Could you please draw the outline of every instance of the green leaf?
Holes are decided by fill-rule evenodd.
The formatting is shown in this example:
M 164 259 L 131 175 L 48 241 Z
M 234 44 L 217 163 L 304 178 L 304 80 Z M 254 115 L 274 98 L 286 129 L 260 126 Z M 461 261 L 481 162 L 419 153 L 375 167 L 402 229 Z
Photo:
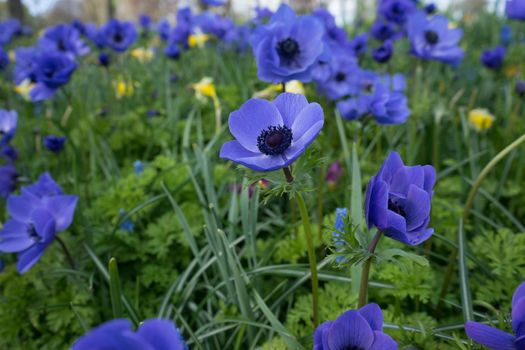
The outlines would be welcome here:
M 380 260 L 395 261 L 397 257 L 402 257 L 407 259 L 421 266 L 429 266 L 428 260 L 424 257 L 413 253 L 407 252 L 401 249 L 391 248 L 392 249 L 387 249 L 380 252 L 376 254 Z
M 113 256 L 109 261 L 108 268 L 109 274 L 109 278 L 110 294 L 113 312 L 114 318 L 121 318 L 123 314 L 122 310 L 122 306 L 121 295 L 122 295 L 119 276 L 117 262 Z
M 466 258 L 465 254 L 466 246 L 465 236 L 463 226 L 463 222 L 460 218 L 459 226 L 458 239 L 458 253 L 459 273 L 460 291 L 464 321 L 466 322 L 472 320 L 473 318 L 472 300 L 469 283 L 468 276 L 468 268 L 466 262 Z

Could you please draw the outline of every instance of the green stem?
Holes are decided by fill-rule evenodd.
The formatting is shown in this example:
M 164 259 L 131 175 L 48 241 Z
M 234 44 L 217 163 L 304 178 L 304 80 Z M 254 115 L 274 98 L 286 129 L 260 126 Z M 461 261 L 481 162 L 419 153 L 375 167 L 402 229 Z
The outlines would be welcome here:
M 466 203 L 464 208 L 462 218 L 463 218 L 463 222 L 465 225 L 467 221 L 474 202 L 475 197 L 480 187 L 482 182 L 497 164 L 506 156 L 520 145 L 525 142 L 525 134 L 524 134 L 510 144 L 497 154 L 482 170 L 476 179 L 468 195 Z M 437 308 L 438 313 L 442 306 L 444 298 L 446 295 L 451 278 L 454 271 L 454 267 L 453 263 L 455 263 L 457 258 L 457 247 L 451 253 L 446 271 L 445 272 L 443 283 Z
M 314 328 L 319 325 L 319 310 L 318 285 L 317 266 L 314 246 L 313 243 L 313 237 L 311 229 L 310 222 L 305 202 L 301 194 L 297 193 L 295 197 L 297 201 L 299 207 L 307 243 L 308 255 L 311 274 L 312 294 L 312 302 L 313 318 Z
M 361 275 L 358 304 L 358 308 L 362 307 L 366 304 L 367 300 L 368 286 L 370 269 L 372 260 L 372 255 L 364 263 Z M 368 253 L 373 254 L 382 235 L 382 231 L 378 231 L 373 238 L 371 242 L 368 247 Z
M 55 235 L 55 240 L 58 242 L 62 249 L 72 269 L 75 270 L 76 268 L 74 260 L 67 247 L 64 241 L 57 235 L 56 237 Z

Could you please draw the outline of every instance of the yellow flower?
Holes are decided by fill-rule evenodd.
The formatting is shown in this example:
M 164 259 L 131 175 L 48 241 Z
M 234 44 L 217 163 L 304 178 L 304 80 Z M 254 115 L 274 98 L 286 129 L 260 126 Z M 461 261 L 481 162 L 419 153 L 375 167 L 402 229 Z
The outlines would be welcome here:
M 516 65 L 508 65 L 508 66 L 504 68 L 504 73 L 507 78 L 511 78 L 519 74 L 520 72 L 520 67 Z
M 188 37 L 188 46 L 191 48 L 197 46 L 202 48 L 204 45 L 209 39 L 210 38 L 209 35 L 200 33 L 202 34 L 193 34 Z
M 253 97 L 262 98 L 269 98 L 273 97 L 277 93 L 282 92 L 282 84 L 273 84 L 260 91 L 254 93 Z M 305 93 L 303 84 L 297 80 L 293 80 L 286 83 L 285 86 L 286 92 L 294 93 L 303 94 Z
M 131 51 L 131 56 L 135 58 L 141 62 L 146 62 L 151 61 L 154 56 L 154 51 L 150 48 L 144 49 L 146 48 L 136 48 Z
M 16 63 L 16 53 L 12 50 L 11 49 L 8 53 L 9 60 L 14 63 L 15 61 Z
M 113 82 L 113 87 L 114 85 L 115 92 L 117 99 L 120 99 L 124 97 L 129 97 L 133 95 L 134 93 L 134 87 L 132 83 L 131 82 L 127 82 L 122 79 Z
M 30 100 L 30 93 L 33 88 L 34 88 L 35 84 L 30 81 L 29 79 L 25 79 L 25 80 L 14 88 L 15 92 L 21 95 L 24 99 L 29 100 Z
M 213 79 L 209 77 L 203 77 L 199 82 L 192 85 L 192 87 L 195 91 L 197 96 L 197 98 L 201 99 L 205 97 L 210 97 L 213 99 L 217 97 L 216 93 L 215 86 L 213 83 Z
M 484 109 L 474 109 L 469 112 L 468 119 L 471 126 L 478 131 L 482 131 L 491 128 L 495 118 L 488 110 Z

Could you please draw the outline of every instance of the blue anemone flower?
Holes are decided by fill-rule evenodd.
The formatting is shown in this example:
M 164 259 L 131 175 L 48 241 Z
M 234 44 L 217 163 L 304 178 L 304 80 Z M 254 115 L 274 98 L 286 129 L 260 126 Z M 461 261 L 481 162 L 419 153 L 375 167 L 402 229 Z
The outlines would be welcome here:
M 371 350 L 397 350 L 398 346 L 396 342 L 388 335 L 383 332 L 383 324 L 384 318 L 381 309 L 377 304 L 372 303 L 362 307 L 358 310 L 349 310 L 340 315 L 336 320 L 325 322 L 318 326 L 314 334 L 313 350 L 341 350 L 348 349 Z
M 325 93 L 329 99 L 336 100 L 350 94 L 356 93 L 356 78 L 360 70 L 356 57 L 343 53 L 342 53 L 332 55 L 330 63 L 329 62 L 330 72 L 328 78 L 324 81 L 318 84 L 321 91 Z
M 21 33 L 22 29 L 21 23 L 17 20 L 15 19 L 7 19 L 6 21 L 0 22 L 0 46 L 3 46 L 9 44 L 13 37 Z
M 61 137 L 53 135 L 49 135 L 44 137 L 43 141 L 46 148 L 52 152 L 56 154 L 60 153 L 63 149 L 65 145 L 65 143 L 67 139 L 66 137 Z
M 513 295 L 512 302 L 512 310 L 511 314 L 512 320 L 512 327 L 514 334 L 508 333 L 481 323 L 470 321 L 465 324 L 465 330 L 468 336 L 477 343 L 485 346 L 492 350 L 525 350 L 525 282 L 522 282 L 516 289 Z
M 488 49 L 483 51 L 480 56 L 480 60 L 486 68 L 498 70 L 503 66 L 503 62 L 506 54 L 506 49 L 502 46 L 498 46 L 492 49 Z
M 40 54 L 39 50 L 33 47 L 21 47 L 16 49 L 15 50 L 15 65 L 13 71 L 13 75 L 14 81 L 17 85 L 21 83 L 27 79 L 33 82 L 36 80 L 36 76 L 35 71 L 36 62 Z
M 72 74 L 75 70 L 77 65 L 73 59 L 71 59 L 69 55 L 55 51 L 48 52 L 42 52 L 37 58 L 34 67 L 34 73 L 36 85 L 34 87 L 30 92 L 31 100 L 35 102 L 45 100 L 51 98 L 55 93 L 58 88 L 68 83 Z
M 138 327 L 137 331 L 133 331 L 131 322 L 126 319 L 114 319 L 103 324 L 93 329 L 83 336 L 78 339 L 72 346 L 72 350 L 101 350 L 110 348 L 117 350 L 139 349 L 146 350 L 189 350 L 179 331 L 171 320 L 157 319 L 149 319 L 145 321 Z
M 372 51 L 372 56 L 375 61 L 379 63 L 385 63 L 389 61 L 392 56 L 393 52 L 393 46 L 391 41 L 387 40 L 383 44 L 376 48 Z
M 370 30 L 371 35 L 377 40 L 381 41 L 392 40 L 398 39 L 401 35 L 401 33 L 394 24 L 386 21 L 381 20 L 377 20 L 372 26 Z
M 64 195 L 62 190 L 51 177 L 48 173 L 44 173 L 35 184 L 22 188 L 21 195 L 9 196 L 7 200 L 7 209 L 10 217 L 5 223 L 3 228 L 0 232 L 0 251 L 6 253 L 18 253 L 17 270 L 21 273 L 27 272 L 41 257 L 46 249 L 54 240 L 56 234 L 65 230 L 71 225 L 76 207 L 78 197 L 73 195 Z
M 373 92 L 369 101 L 369 110 L 375 119 L 377 123 L 386 125 L 399 124 L 405 123 L 410 114 L 410 110 L 407 104 L 407 98 L 403 93 L 390 90 L 388 87 L 381 83 L 376 83 L 373 88 Z
M 225 5 L 226 1 L 227 0 L 201 0 L 202 3 L 209 6 L 221 6 Z
M 100 30 L 104 41 L 105 46 L 109 47 L 115 51 L 121 53 L 125 51 L 134 43 L 137 38 L 137 32 L 134 24 L 130 22 L 121 21 L 114 19 L 112 19 L 105 24 Z
M 81 39 L 79 31 L 74 26 L 67 24 L 60 24 L 47 28 L 38 42 L 38 47 L 42 49 L 43 51 L 50 50 L 58 51 L 64 53 L 69 54 L 73 57 L 87 54 L 90 50 L 88 45 Z
M 139 23 L 141 27 L 144 31 L 149 31 L 150 27 L 152 22 L 151 17 L 144 13 L 143 13 L 139 15 Z
M 353 55 L 357 56 L 361 56 L 365 54 L 367 50 L 368 46 L 368 35 L 367 33 L 363 33 L 358 35 L 348 44 L 349 48 L 353 54 Z
M 324 115 L 321 106 L 316 103 L 309 103 L 302 94 L 282 93 L 272 102 L 266 100 L 254 98 L 249 100 L 242 105 L 240 109 L 231 113 L 229 119 L 229 129 L 236 140 L 225 142 L 220 151 L 220 157 L 243 165 L 257 171 L 269 171 L 279 169 L 288 166 L 298 158 L 314 140 L 322 129 L 324 122 Z
M 7 111 L 9 110 L 0 109 L 0 146 L 4 146 L 12 139 L 16 132 L 18 121 L 18 115 L 15 110 Z
M 505 12 L 506 14 L 509 19 L 521 20 L 525 20 L 525 2 L 522 0 L 508 0 L 506 1 Z
M 268 24 L 257 27 L 250 41 L 257 64 L 258 70 L 258 77 L 265 82 L 279 83 L 294 80 L 299 80 L 303 82 L 308 82 L 312 80 L 311 72 L 318 58 L 324 52 L 324 43 L 323 38 L 325 33 L 323 23 L 317 18 L 313 16 L 296 16 L 295 12 L 287 5 L 281 5 L 277 12 L 273 15 Z
M 436 15 L 429 19 L 424 12 L 418 12 L 409 18 L 407 31 L 411 46 L 411 52 L 416 56 L 425 60 L 436 60 L 445 63 L 456 65 L 464 58 L 464 52 L 462 48 L 458 46 L 463 33 L 460 28 L 450 29 L 447 17 L 440 15 Z
M 342 100 L 337 103 L 336 107 L 342 117 L 347 120 L 356 120 L 361 118 L 366 115 L 369 111 L 368 107 L 370 102 L 370 97 L 364 94 L 360 94 L 355 97 L 351 97 L 345 100 Z
M 418 245 L 430 237 L 435 231 L 431 228 L 427 228 L 430 218 L 431 201 L 433 194 L 433 189 L 436 179 L 435 169 L 431 165 L 417 166 L 405 166 L 399 154 L 395 152 L 391 152 L 376 175 L 372 177 L 366 189 L 365 208 L 365 217 L 369 230 L 374 226 L 386 236 L 409 245 Z
M 407 20 L 410 15 L 414 13 L 417 9 L 415 2 L 411 0 L 381 0 L 379 6 L 379 14 L 389 21 L 393 22 L 400 25 L 404 24 Z
M 0 165 L 0 197 L 6 198 L 15 190 L 16 186 L 17 179 L 19 175 L 15 167 L 12 163 L 9 163 L 5 165 Z

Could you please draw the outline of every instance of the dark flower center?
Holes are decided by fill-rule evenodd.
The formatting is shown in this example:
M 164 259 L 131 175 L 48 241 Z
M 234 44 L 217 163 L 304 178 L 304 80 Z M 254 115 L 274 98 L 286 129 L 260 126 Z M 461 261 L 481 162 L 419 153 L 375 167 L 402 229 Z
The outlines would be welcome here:
M 436 32 L 431 30 L 427 30 L 426 32 L 425 30 L 425 39 L 427 43 L 431 45 L 435 45 L 439 41 L 439 37 L 437 33 Z
M 119 32 L 115 33 L 115 34 L 113 38 L 116 43 L 121 43 L 124 39 L 123 35 Z
M 45 69 L 44 68 L 43 72 L 45 76 L 45 77 L 50 79 L 53 78 L 55 71 L 53 68 L 50 67 Z
M 394 14 L 403 14 L 403 7 L 398 3 L 394 3 L 391 9 Z
M 338 72 L 335 77 L 335 79 L 337 82 L 341 82 L 345 80 L 346 78 L 346 77 L 345 73 L 341 72 Z
M 295 40 L 291 38 L 288 38 L 284 40 L 279 42 L 276 49 L 280 57 L 281 58 L 286 61 L 292 61 L 296 59 L 300 52 L 299 45 L 296 40 Z
M 404 209 L 401 205 L 398 200 L 390 198 L 388 200 L 388 209 L 404 217 L 406 217 L 406 213 Z
M 291 144 L 293 138 L 291 129 L 285 126 L 271 126 L 261 132 L 257 139 L 257 145 L 261 153 L 268 155 L 279 155 L 284 153 L 288 149 Z
M 41 239 L 42 238 L 38 235 L 34 226 L 31 222 L 28 226 L 27 231 L 28 234 L 30 238 L 36 242 L 39 242 Z
M 63 40 L 64 39 L 59 39 L 57 46 L 58 46 L 58 50 L 61 51 L 67 51 L 66 46 Z

